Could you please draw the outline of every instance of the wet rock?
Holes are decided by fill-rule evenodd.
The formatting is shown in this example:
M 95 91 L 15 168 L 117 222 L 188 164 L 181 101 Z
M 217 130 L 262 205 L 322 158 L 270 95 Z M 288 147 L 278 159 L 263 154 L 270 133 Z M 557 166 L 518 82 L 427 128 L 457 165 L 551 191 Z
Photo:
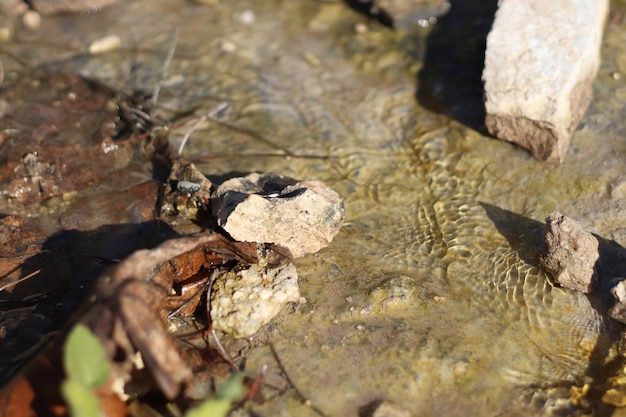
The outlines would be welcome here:
M 546 218 L 547 232 L 545 238 L 546 250 L 540 259 L 540 264 L 553 278 L 555 282 L 566 288 L 585 293 L 593 291 L 597 278 L 595 270 L 595 266 L 599 258 L 599 244 L 596 238 L 590 233 L 585 231 L 576 221 L 557 212 L 553 212 Z
M 64 229 L 71 229 L 83 231 L 93 230 L 106 225 L 117 224 L 146 222 L 154 219 L 159 195 L 159 184 L 155 181 L 149 180 L 127 188 L 106 192 L 104 191 L 82 195 L 73 199 L 68 208 L 60 217 L 59 222 Z
M 416 302 L 416 298 L 419 292 L 415 279 L 407 276 L 402 275 L 391 278 L 375 288 L 371 291 L 368 298 L 372 305 L 381 310 L 397 308 L 406 308 L 406 306 Z
M 501 3 L 488 39 L 483 76 L 486 100 L 486 127 L 492 135 L 527 148 L 539 160 L 553 162 L 563 161 L 573 132 L 587 109 L 591 96 L 591 86 L 599 65 L 599 52 L 603 29 L 608 10 L 608 1 L 564 0 L 552 2 L 537 0 L 526 1 L 506 0 Z
M 119 120 L 119 104 L 114 91 L 96 82 L 79 77 L 44 73 L 22 78 L 14 85 L 0 92 L 0 117 L 3 125 L 0 131 L 0 205 L 5 203 L 29 206 L 55 196 L 80 191 L 93 185 L 104 179 L 113 172 L 129 163 L 135 152 L 132 141 L 118 141 L 122 124 Z
M 311 181 L 301 182 L 271 174 L 263 175 L 254 173 L 242 178 L 235 178 L 225 182 L 218 188 L 212 201 L 212 209 L 219 225 L 235 240 L 242 241 L 274 244 L 283 254 L 296 258 L 316 252 L 327 246 L 338 232 L 344 220 L 344 209 L 340 196 L 321 181 Z
M 295 266 L 291 262 L 278 267 L 269 268 L 258 265 L 252 265 L 247 269 L 236 272 L 229 272 L 215 283 L 211 303 L 211 312 L 212 324 L 214 328 L 232 334 L 236 337 L 248 337 L 253 335 L 264 325 L 268 323 L 284 308 L 287 303 L 297 301 L 300 297 L 298 285 L 298 277 Z

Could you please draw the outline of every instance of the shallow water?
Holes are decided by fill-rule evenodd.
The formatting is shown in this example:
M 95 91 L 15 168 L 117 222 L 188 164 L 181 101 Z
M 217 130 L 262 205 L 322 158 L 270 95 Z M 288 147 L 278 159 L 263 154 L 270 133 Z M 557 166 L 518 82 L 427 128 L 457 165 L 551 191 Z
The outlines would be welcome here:
M 480 62 L 480 36 L 489 26 L 488 10 L 479 10 L 465 27 L 457 14 L 437 27 L 394 32 L 369 21 L 367 33 L 355 33 L 354 24 L 368 20 L 339 4 L 310 1 L 228 1 L 212 5 L 148 0 L 126 2 L 95 15 L 46 17 L 38 32 L 19 31 L 20 42 L 3 47 L 32 65 L 57 60 L 54 68 L 92 76 L 126 91 L 137 88 L 150 91 L 160 77 L 162 63 L 176 26 L 180 25 L 179 43 L 159 100 L 165 119 L 186 112 L 200 116 L 225 101 L 229 106 L 217 116 L 224 124 L 206 122 L 192 137 L 183 155 L 196 161 L 210 177 L 260 171 L 307 179 L 323 179 L 345 199 L 346 224 L 328 249 L 297 262 L 305 305 L 287 309 L 265 332 L 282 364 L 278 365 L 268 345 L 249 349 L 246 370 L 251 376 L 267 363 L 266 403 L 250 406 L 257 415 L 316 415 L 281 375 L 281 366 L 302 396 L 327 416 L 351 416 L 380 400 L 392 401 L 415 415 L 545 415 L 576 410 L 568 387 L 602 383 L 608 375 L 602 366 L 617 355 L 616 334 L 602 314 L 601 301 L 552 287 L 537 266 L 545 215 L 556 208 L 600 236 L 626 245 L 624 215 L 626 187 L 625 141 L 626 77 L 625 25 L 611 20 L 606 29 L 603 64 L 594 87 L 595 98 L 561 166 L 538 163 L 523 150 L 480 134 L 478 103 L 482 92 L 476 90 L 476 62 Z M 80 53 L 90 41 L 111 33 L 122 36 L 123 49 L 95 57 Z M 2 59 L 8 81 L 25 69 L 7 54 Z M 462 49 L 466 29 L 475 36 L 466 50 Z M 254 11 L 253 23 L 242 22 L 241 12 Z M 172 134 L 173 142 L 181 139 L 184 129 Z M 618 1 L 613 8 L 625 12 L 626 6 Z

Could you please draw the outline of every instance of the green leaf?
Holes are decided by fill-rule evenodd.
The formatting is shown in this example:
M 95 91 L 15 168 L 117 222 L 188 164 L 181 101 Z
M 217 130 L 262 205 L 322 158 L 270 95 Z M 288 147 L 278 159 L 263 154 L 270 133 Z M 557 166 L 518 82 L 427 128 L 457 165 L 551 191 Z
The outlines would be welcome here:
M 226 416 L 229 411 L 231 407 L 231 400 L 221 399 L 218 400 L 209 398 L 197 406 L 191 409 L 186 412 L 185 417 L 222 417 Z
M 101 413 L 98 399 L 93 391 L 89 388 L 72 379 L 67 379 L 62 386 L 62 393 L 69 407 L 71 417 L 101 417 Z
M 243 376 L 240 374 L 232 374 L 228 380 L 218 391 L 215 395 L 216 399 L 236 400 L 240 398 L 243 394 Z
M 202 402 L 202 403 L 186 412 L 185 417 L 222 417 L 226 416 L 232 406 L 232 402 L 240 398 L 243 394 L 243 377 L 239 374 L 233 374 L 225 384 L 218 391 L 214 396 Z
M 64 353 L 64 366 L 69 379 L 75 383 L 81 384 L 86 388 L 95 388 L 102 384 L 107 380 L 110 370 L 110 362 L 100 341 L 85 325 L 78 324 L 71 331 L 66 341 Z

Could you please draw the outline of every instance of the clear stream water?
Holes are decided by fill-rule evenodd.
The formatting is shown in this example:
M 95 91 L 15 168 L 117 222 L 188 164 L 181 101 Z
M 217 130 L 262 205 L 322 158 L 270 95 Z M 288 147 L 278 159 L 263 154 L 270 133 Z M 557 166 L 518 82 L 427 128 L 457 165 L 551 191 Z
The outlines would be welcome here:
M 616 338 L 595 300 L 551 286 L 536 266 L 542 238 L 543 220 L 551 210 L 559 210 L 601 237 L 625 245 L 626 147 L 626 27 L 617 13 L 626 11 L 625 2 L 613 2 L 613 18 L 606 27 L 602 66 L 595 84 L 593 101 L 562 165 L 547 165 L 534 160 L 526 151 L 481 134 L 480 83 L 481 49 L 494 7 L 478 0 L 451 6 L 464 12 L 442 18 L 436 27 L 391 31 L 346 8 L 343 4 L 309 0 L 261 2 L 238 0 L 205 5 L 181 1 L 127 1 L 93 15 L 44 17 L 39 31 L 18 30 L 19 41 L 4 44 L 2 60 L 7 81 L 25 69 L 12 55 L 31 65 L 54 61 L 57 69 L 91 76 L 125 91 L 136 89 L 153 90 L 176 26 L 180 28 L 178 45 L 159 100 L 167 119 L 185 111 L 199 116 L 226 101 L 228 107 L 217 117 L 240 130 L 207 121 L 193 136 L 183 155 L 196 161 L 203 172 L 215 176 L 256 171 L 277 173 L 299 179 L 323 179 L 345 199 L 346 224 L 328 249 L 297 261 L 304 304 L 284 311 L 265 332 L 292 383 L 311 404 L 328 416 L 356 416 L 369 405 L 385 399 L 418 416 L 492 415 L 505 416 L 573 413 L 580 399 L 570 387 L 599 384 L 607 378 L 602 364 L 617 357 Z M 315 411 L 289 387 L 268 345 L 247 350 L 246 372 L 253 375 L 267 363 L 266 403 L 250 406 L 260 416 L 316 415 Z M 96 57 L 82 53 L 91 41 L 113 33 L 122 38 L 122 48 Z M 354 29 L 360 21 L 370 30 L 359 34 Z M 176 131 L 171 141 L 179 141 L 185 131 Z

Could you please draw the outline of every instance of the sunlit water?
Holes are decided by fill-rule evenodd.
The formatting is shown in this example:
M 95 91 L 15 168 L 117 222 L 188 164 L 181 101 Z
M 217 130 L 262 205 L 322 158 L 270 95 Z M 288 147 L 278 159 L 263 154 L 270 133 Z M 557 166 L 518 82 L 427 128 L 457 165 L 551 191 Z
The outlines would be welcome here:
M 417 75 L 427 48 L 426 29 L 397 33 L 372 24 L 368 33 L 355 34 L 353 24 L 365 20 L 338 3 L 326 4 L 303 0 L 262 2 L 230 1 L 207 6 L 183 2 L 129 2 L 95 16 L 46 18 L 40 31 L 23 35 L 26 43 L 14 53 L 29 54 L 37 62 L 72 56 L 97 37 L 116 32 L 123 38 L 124 49 L 98 57 L 78 56 L 57 65 L 62 69 L 94 76 L 127 91 L 134 88 L 151 89 L 160 76 L 162 63 L 176 25 L 181 29 L 176 55 L 166 76 L 160 104 L 174 110 L 163 113 L 170 118 L 178 111 L 201 115 L 225 101 L 229 106 L 216 117 L 233 127 L 206 122 L 192 137 L 183 155 L 196 160 L 204 173 L 215 175 L 264 171 L 298 178 L 324 180 L 344 198 L 347 217 L 344 228 L 328 249 L 297 262 L 305 305 L 282 313 L 268 335 L 291 381 L 309 402 L 329 416 L 357 415 L 358 410 L 378 400 L 390 400 L 416 415 L 528 415 L 573 410 L 568 391 L 554 393 L 550 387 L 581 386 L 602 374 L 602 366 L 617 354 L 609 324 L 585 296 L 553 287 L 536 265 L 541 244 L 542 222 L 550 210 L 558 209 L 603 237 L 624 242 L 623 199 L 626 187 L 622 114 L 626 103 L 626 86 L 613 75 L 623 70 L 624 50 L 613 48 L 598 77 L 595 100 L 562 166 L 540 164 L 519 148 L 483 136 L 446 116 L 426 110 L 415 102 Z M 315 415 L 291 389 L 279 394 L 266 387 L 269 402 L 252 406 L 259 415 Z M 275 387 L 288 387 L 268 346 L 249 350 L 246 371 L 254 375 L 263 363 L 270 365 L 265 379 Z M 623 27 L 608 26 L 607 42 L 618 38 Z M 248 25 L 241 20 L 243 10 L 254 10 L 255 21 Z M 8 78 L 20 66 L 7 57 Z M 172 141 L 180 140 L 185 130 L 173 133 Z

